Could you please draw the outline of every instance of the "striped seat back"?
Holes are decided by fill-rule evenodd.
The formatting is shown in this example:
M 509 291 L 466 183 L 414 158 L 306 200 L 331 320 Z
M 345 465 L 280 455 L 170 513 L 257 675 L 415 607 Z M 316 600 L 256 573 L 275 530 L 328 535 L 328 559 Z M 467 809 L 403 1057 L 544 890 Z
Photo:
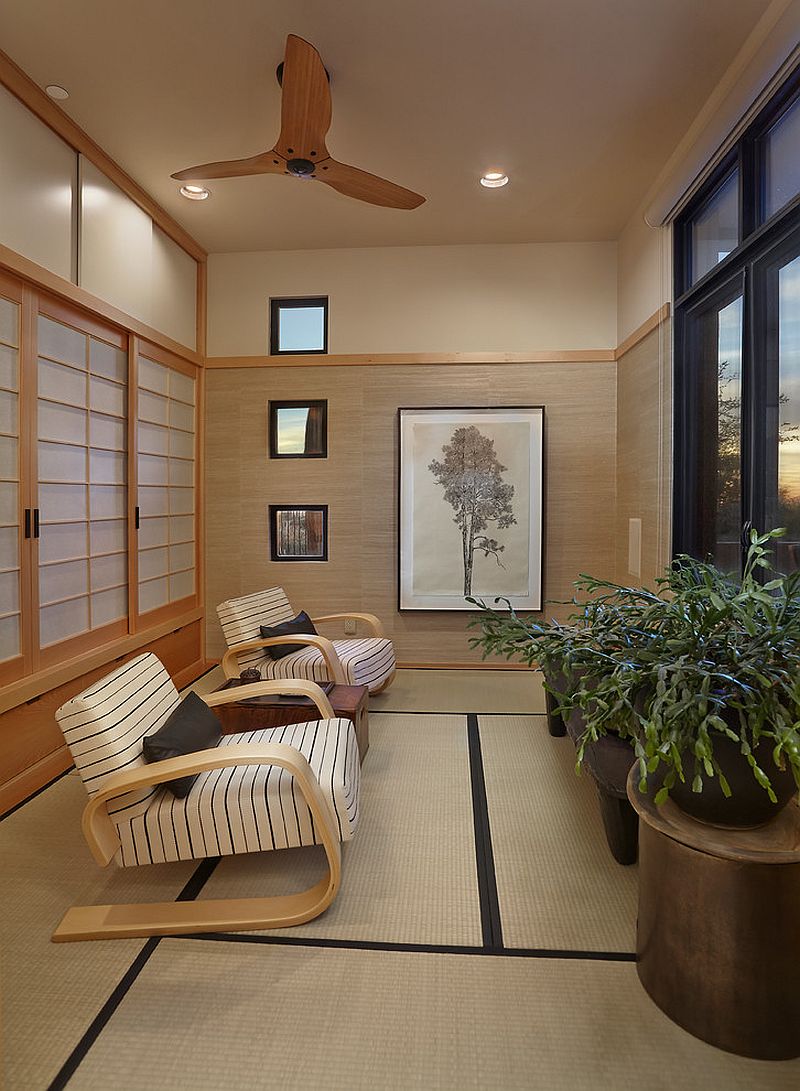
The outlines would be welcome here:
M 61 706 L 55 714 L 79 773 L 90 797 L 102 789 L 113 773 L 143 765 L 142 738 L 159 728 L 179 702 L 178 692 L 160 660 L 153 653 L 145 653 L 128 662 Z M 117 811 L 148 798 L 157 789 L 147 788 L 121 796 L 110 802 L 109 811 Z
M 292 619 L 295 615 L 283 589 L 278 586 L 225 602 L 217 606 L 217 611 L 228 649 L 247 641 L 259 638 L 261 625 L 270 626 Z M 257 649 L 239 657 L 239 665 L 241 670 L 251 666 L 259 667 L 266 657 L 265 649 Z

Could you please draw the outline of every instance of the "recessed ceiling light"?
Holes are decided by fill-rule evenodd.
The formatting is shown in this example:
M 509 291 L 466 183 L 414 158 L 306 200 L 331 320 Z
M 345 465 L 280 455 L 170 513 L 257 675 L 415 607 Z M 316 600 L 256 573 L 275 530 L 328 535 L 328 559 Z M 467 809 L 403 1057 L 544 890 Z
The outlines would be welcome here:
M 491 171 L 484 174 L 479 180 L 481 185 L 487 188 L 498 188 L 506 185 L 509 181 L 508 176 L 499 171 Z
M 69 98 L 69 92 L 64 87 L 54 84 L 46 86 L 45 90 L 48 96 L 56 100 L 64 100 Z
M 200 201 L 207 199 L 210 195 L 210 191 L 204 187 L 196 185 L 185 185 L 180 187 L 180 194 L 191 200 Z

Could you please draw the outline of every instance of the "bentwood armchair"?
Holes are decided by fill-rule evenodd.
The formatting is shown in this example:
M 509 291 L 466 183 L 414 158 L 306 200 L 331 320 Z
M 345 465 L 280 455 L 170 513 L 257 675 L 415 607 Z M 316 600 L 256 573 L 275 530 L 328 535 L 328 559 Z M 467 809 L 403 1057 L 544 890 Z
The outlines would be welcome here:
M 96 862 L 105 867 L 112 859 L 124 867 L 318 844 L 324 845 L 328 866 L 326 877 L 304 892 L 276 897 L 77 907 L 69 910 L 52 937 L 56 941 L 284 927 L 305 922 L 321 913 L 332 903 L 341 882 L 341 842 L 352 838 L 359 818 L 359 753 L 351 721 L 337 718 L 320 687 L 307 681 L 261 682 L 201 697 L 209 707 L 262 694 L 289 693 L 309 697 L 319 709 L 316 721 L 223 736 L 218 746 L 146 765 L 143 755 L 143 738 L 156 732 L 180 702 L 178 692 L 160 661 L 150 652 L 128 662 L 62 706 L 55 714 L 90 798 L 83 815 L 83 832 Z M 199 774 L 185 798 L 177 798 L 163 784 L 189 774 Z
M 272 627 L 294 619 L 295 613 L 283 589 L 275 587 L 221 603 L 217 611 L 228 649 L 222 660 L 222 668 L 228 678 L 235 677 L 246 667 L 255 667 L 263 679 L 302 678 L 318 682 L 331 681 L 348 685 L 366 685 L 372 695 L 388 688 L 395 675 L 395 655 L 391 640 L 386 638 L 380 620 L 370 613 L 343 613 L 310 618 L 314 624 L 354 618 L 369 629 L 371 635 L 356 639 L 332 640 L 319 634 L 293 633 L 289 636 L 261 637 L 261 626 Z M 303 645 L 302 649 L 277 659 L 271 657 L 266 649 L 280 644 Z

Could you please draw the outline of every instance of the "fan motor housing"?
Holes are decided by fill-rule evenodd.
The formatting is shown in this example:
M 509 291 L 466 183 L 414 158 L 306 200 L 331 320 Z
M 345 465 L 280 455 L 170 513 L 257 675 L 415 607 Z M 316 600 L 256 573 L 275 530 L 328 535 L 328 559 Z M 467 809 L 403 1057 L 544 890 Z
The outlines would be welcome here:
M 316 168 L 316 164 L 311 160 L 303 158 L 292 158 L 287 161 L 287 169 L 289 173 L 297 177 L 306 178 L 312 176 Z

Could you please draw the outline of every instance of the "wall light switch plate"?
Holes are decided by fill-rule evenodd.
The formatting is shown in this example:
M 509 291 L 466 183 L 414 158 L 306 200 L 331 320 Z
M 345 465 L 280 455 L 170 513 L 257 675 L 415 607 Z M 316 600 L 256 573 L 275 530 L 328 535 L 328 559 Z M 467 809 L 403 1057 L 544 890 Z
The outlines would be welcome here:
M 628 574 L 641 579 L 641 540 L 642 522 L 641 518 L 630 518 L 629 523 L 628 566 Z
M 355 635 L 357 631 L 357 624 L 356 619 L 349 618 L 344 620 L 344 634 L 350 636 Z

